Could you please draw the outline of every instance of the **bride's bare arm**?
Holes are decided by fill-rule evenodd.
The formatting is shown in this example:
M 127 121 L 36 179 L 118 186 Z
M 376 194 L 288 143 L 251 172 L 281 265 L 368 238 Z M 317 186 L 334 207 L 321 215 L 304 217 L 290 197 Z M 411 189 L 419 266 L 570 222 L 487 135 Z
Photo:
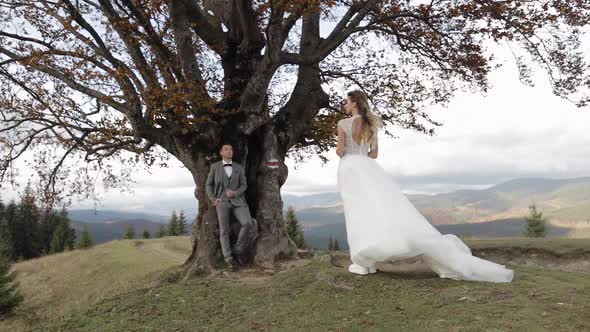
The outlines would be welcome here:
M 337 141 L 336 154 L 340 157 L 342 157 L 344 154 L 344 148 L 345 134 L 343 129 L 339 126 L 338 127 L 338 136 Z
M 373 159 L 376 159 L 378 155 L 378 142 L 377 144 L 376 142 L 374 150 L 373 147 L 370 152 L 368 154 L 369 157 Z

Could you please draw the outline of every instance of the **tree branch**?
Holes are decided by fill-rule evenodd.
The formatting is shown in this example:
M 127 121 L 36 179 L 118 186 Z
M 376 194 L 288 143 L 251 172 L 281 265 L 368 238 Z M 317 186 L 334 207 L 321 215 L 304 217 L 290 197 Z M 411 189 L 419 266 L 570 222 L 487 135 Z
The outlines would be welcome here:
M 374 7 L 377 2 L 376 0 L 368 0 L 358 4 L 352 5 L 326 39 L 321 41 L 316 52 L 305 55 L 286 52 L 281 52 L 281 62 L 285 64 L 312 65 L 319 62 L 327 56 L 343 42 L 344 42 L 366 16 Z
M 199 68 L 192 41 L 192 36 L 189 27 L 189 11 L 186 4 L 191 1 L 183 0 L 171 0 L 170 5 L 170 12 L 172 27 L 180 61 L 182 68 L 187 80 L 195 89 L 202 100 L 211 100 L 205 88 L 205 82 L 203 81 L 202 74 Z M 198 103 L 195 103 L 193 107 L 198 110 Z
M 297 81 L 293 92 L 284 107 L 277 113 L 273 119 L 277 127 L 281 132 L 280 138 L 281 148 L 286 152 L 300 141 L 303 134 L 309 127 L 309 125 L 318 113 L 320 109 L 328 106 L 329 102 L 327 94 L 322 90 L 319 74 L 319 65 L 303 65 L 299 66 Z M 300 44 L 300 53 L 303 55 L 312 54 L 316 49 L 320 41 L 319 29 L 320 17 L 320 13 L 314 13 L 304 16 Z
M 224 42 L 227 36 L 225 32 L 218 26 L 211 24 L 203 13 L 201 9 L 196 3 L 196 1 L 186 0 L 174 0 L 173 2 L 182 2 L 175 5 L 184 7 L 185 12 L 190 24 L 190 26 L 194 31 L 207 45 L 210 48 L 218 54 L 222 56 L 224 48 Z

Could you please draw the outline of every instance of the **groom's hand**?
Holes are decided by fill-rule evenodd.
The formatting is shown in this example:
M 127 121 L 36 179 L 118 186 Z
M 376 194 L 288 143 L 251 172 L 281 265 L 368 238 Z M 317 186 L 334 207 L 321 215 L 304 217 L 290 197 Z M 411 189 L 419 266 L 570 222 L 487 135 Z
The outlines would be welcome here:
M 215 206 L 222 201 L 221 200 L 220 198 L 216 198 L 213 203 L 214 207 Z
M 236 192 L 232 190 L 228 189 L 226 191 L 226 195 L 228 198 L 232 198 L 236 196 Z

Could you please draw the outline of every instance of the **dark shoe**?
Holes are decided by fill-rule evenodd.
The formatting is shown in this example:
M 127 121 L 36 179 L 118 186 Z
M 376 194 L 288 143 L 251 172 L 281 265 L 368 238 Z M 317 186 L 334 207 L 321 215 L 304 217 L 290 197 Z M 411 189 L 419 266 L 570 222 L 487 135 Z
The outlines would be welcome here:
M 230 258 L 226 258 L 225 261 L 227 265 L 229 270 L 232 271 L 237 271 L 238 267 L 236 262 L 234 258 L 232 257 L 228 257 Z
M 239 265 L 244 266 L 248 265 L 247 264 L 247 260 L 246 262 L 245 256 L 244 258 L 242 255 L 237 255 L 236 254 L 235 259 Z

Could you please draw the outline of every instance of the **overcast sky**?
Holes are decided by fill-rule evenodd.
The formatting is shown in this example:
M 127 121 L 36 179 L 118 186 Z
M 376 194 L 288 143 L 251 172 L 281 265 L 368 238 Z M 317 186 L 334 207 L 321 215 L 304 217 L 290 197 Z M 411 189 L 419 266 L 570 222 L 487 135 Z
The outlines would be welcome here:
M 378 162 L 396 178 L 407 192 L 437 193 L 463 188 L 483 188 L 512 178 L 523 177 L 541 177 L 562 178 L 590 176 L 590 110 L 577 108 L 569 102 L 554 96 L 545 78 L 540 76 L 536 87 L 525 87 L 518 81 L 514 66 L 509 65 L 491 74 L 492 88 L 486 96 L 463 93 L 458 94 L 447 108 L 432 108 L 430 112 L 434 119 L 444 123 L 433 137 L 409 131 L 397 131 L 399 139 L 381 138 Z M 336 173 L 338 158 L 333 152 L 329 163 L 324 167 L 316 160 L 301 166 L 296 170 L 292 170 L 285 186 L 285 191 L 298 193 L 336 190 Z
M 492 87 L 486 96 L 468 92 L 458 93 L 447 108 L 435 107 L 428 110 L 433 119 L 444 123 L 433 137 L 409 131 L 397 130 L 398 139 L 392 139 L 381 136 L 379 163 L 395 177 L 405 193 L 437 193 L 466 188 L 485 188 L 509 179 L 524 177 L 568 178 L 590 176 L 590 108 L 579 109 L 572 104 L 553 95 L 545 75 L 541 72 L 536 78 L 536 87 L 523 86 L 518 80 L 515 65 L 507 58 L 504 66 L 491 74 L 490 80 Z M 149 212 L 159 206 L 167 207 L 171 204 L 190 205 L 194 200 L 194 183 L 188 171 L 174 161 L 168 169 L 153 168 L 153 175 L 138 172 L 133 194 L 114 192 L 105 193 L 103 203 L 97 208 L 142 211 Z M 282 192 L 296 195 L 336 191 L 337 156 L 333 150 L 329 155 L 330 162 L 323 166 L 316 157 L 296 167 L 292 161 L 288 160 L 289 176 Z M 10 189 L 0 192 L 5 201 L 15 197 L 15 192 Z M 92 208 L 92 202 L 74 203 L 73 208 Z M 586 37 L 585 49 L 590 49 L 590 43 Z

